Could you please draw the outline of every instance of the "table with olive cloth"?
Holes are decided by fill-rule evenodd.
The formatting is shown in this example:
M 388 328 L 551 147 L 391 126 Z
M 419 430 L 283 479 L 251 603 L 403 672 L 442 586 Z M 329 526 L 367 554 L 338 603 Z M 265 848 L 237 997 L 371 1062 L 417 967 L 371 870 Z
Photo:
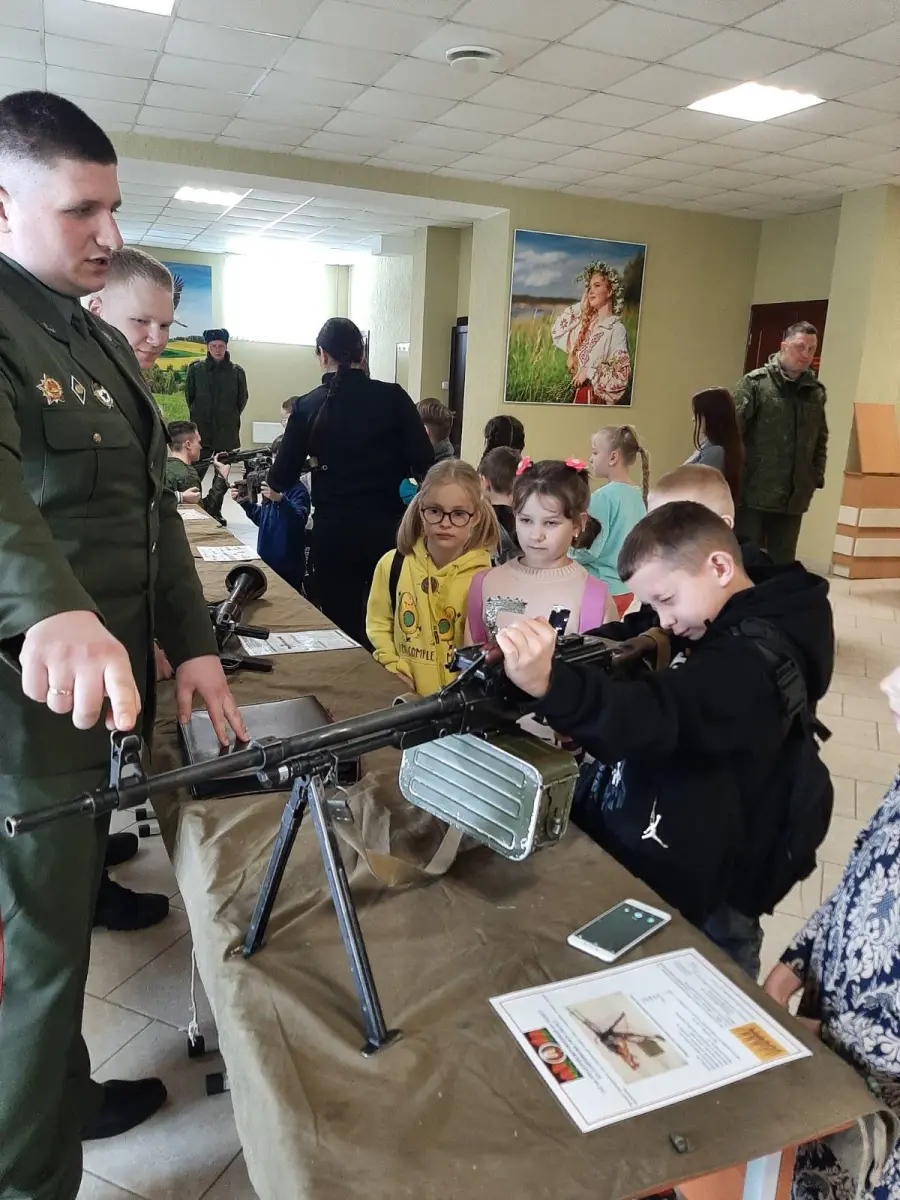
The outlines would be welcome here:
M 764 1170 L 748 1173 L 745 1196 L 776 1195 L 758 1188 L 783 1150 L 877 1110 L 877 1102 L 851 1069 L 818 1043 L 811 1058 L 585 1136 L 579 1133 L 487 1003 L 490 996 L 596 970 L 598 964 L 565 944 L 569 932 L 625 897 L 659 904 L 655 895 L 573 828 L 559 846 L 516 865 L 480 848 L 463 853 L 446 876 L 389 887 L 348 849 L 347 867 L 387 1021 L 403 1030 L 403 1041 L 365 1060 L 360 1015 L 311 824 L 302 828 L 281 887 L 264 948 L 248 962 L 239 952 L 278 827 L 284 793 L 197 802 L 183 796 L 156 803 L 194 938 L 199 970 L 214 1012 L 250 1178 L 261 1200 L 622 1200 L 758 1159 Z M 401 688 L 362 649 L 273 656 L 274 672 L 233 676 L 234 693 L 241 704 L 312 694 L 338 719 L 388 705 Z M 425 864 L 441 841 L 441 827 L 403 802 L 396 785 L 398 754 L 387 750 L 368 757 L 366 844 L 384 849 L 389 816 L 391 858 L 369 857 L 386 879 L 397 857 Z M 269 592 L 246 613 L 246 620 L 281 632 L 330 628 L 327 619 L 267 569 Z M 695 946 L 769 1011 L 775 1007 L 699 932 L 677 916 L 635 956 Z M 155 772 L 179 762 L 170 684 L 162 689 L 154 758 Z M 234 564 L 196 563 L 208 600 L 224 596 L 224 577 Z M 192 546 L 233 542 L 212 520 L 185 523 Z M 673 1133 L 687 1137 L 691 1152 L 680 1156 L 672 1147 Z M 815 1045 L 782 1011 L 796 1035 Z

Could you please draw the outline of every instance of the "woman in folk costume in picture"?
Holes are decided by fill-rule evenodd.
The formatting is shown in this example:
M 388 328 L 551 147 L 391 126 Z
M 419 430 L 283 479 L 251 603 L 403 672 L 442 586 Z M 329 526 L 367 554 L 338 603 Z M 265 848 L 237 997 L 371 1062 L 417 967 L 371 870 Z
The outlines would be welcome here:
M 624 303 L 624 288 L 620 275 L 605 263 L 599 261 L 589 264 L 575 282 L 586 284 L 582 301 L 567 308 L 555 321 L 551 334 L 554 344 L 568 355 L 568 366 L 575 388 L 574 404 L 613 405 L 621 403 L 627 395 L 631 372 L 626 330 L 619 317 Z

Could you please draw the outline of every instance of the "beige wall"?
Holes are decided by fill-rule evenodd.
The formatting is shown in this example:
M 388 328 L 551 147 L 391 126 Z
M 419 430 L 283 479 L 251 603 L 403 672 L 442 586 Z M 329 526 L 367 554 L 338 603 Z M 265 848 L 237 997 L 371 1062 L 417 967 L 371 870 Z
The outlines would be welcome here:
M 374 256 L 350 267 L 349 316 L 363 329 L 368 329 L 370 334 L 369 364 L 372 377 L 391 382 L 395 380 L 396 344 L 410 341 L 410 323 L 412 264 L 412 256 Z
M 416 402 L 426 398 L 436 398 L 446 403 L 448 393 L 444 386 L 449 377 L 451 331 L 456 322 L 460 264 L 460 229 L 428 225 L 417 230 L 413 261 L 410 336 L 409 392 Z
M 471 225 L 462 230 L 460 239 L 458 289 L 457 302 L 457 317 L 468 316 L 470 303 L 471 263 L 474 231 Z
M 571 196 L 521 191 L 509 213 L 475 223 L 473 242 L 463 455 L 474 462 L 481 450 L 483 425 L 490 416 L 502 411 L 518 416 L 526 426 L 528 450 L 532 457 L 588 457 L 591 433 L 606 425 L 633 423 L 650 453 L 653 476 L 677 466 L 690 453 L 692 440 L 690 397 L 700 388 L 717 385 L 732 386 L 741 374 L 748 316 L 756 270 L 759 224 L 751 221 L 612 202 L 588 204 Z M 618 409 L 516 406 L 503 404 L 513 231 L 517 228 L 597 236 L 647 244 L 642 314 L 635 374 L 633 407 Z
M 829 298 L 841 212 L 840 207 L 819 212 L 763 221 L 753 298 L 754 305 Z

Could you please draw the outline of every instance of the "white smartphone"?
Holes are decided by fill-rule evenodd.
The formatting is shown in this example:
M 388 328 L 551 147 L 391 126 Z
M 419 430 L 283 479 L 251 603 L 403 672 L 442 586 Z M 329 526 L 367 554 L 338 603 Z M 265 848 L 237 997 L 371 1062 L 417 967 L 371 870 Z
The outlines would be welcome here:
M 671 914 L 630 899 L 620 903 L 571 934 L 567 940 L 569 944 L 606 962 L 613 962 L 671 921 Z

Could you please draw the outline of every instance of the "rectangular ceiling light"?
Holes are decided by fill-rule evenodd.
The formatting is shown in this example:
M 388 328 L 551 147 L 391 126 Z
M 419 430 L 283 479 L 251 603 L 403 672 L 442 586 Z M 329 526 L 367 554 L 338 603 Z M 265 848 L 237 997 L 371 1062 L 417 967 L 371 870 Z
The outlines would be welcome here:
M 174 6 L 174 0 L 92 0 L 92 2 L 142 12 L 166 16 L 171 16 Z
M 760 84 L 749 82 L 697 101 L 688 106 L 690 109 L 755 122 L 765 121 L 823 103 L 823 99 L 817 96 Z
M 239 203 L 248 192 L 236 193 L 183 186 L 175 194 L 175 200 L 229 208 Z

